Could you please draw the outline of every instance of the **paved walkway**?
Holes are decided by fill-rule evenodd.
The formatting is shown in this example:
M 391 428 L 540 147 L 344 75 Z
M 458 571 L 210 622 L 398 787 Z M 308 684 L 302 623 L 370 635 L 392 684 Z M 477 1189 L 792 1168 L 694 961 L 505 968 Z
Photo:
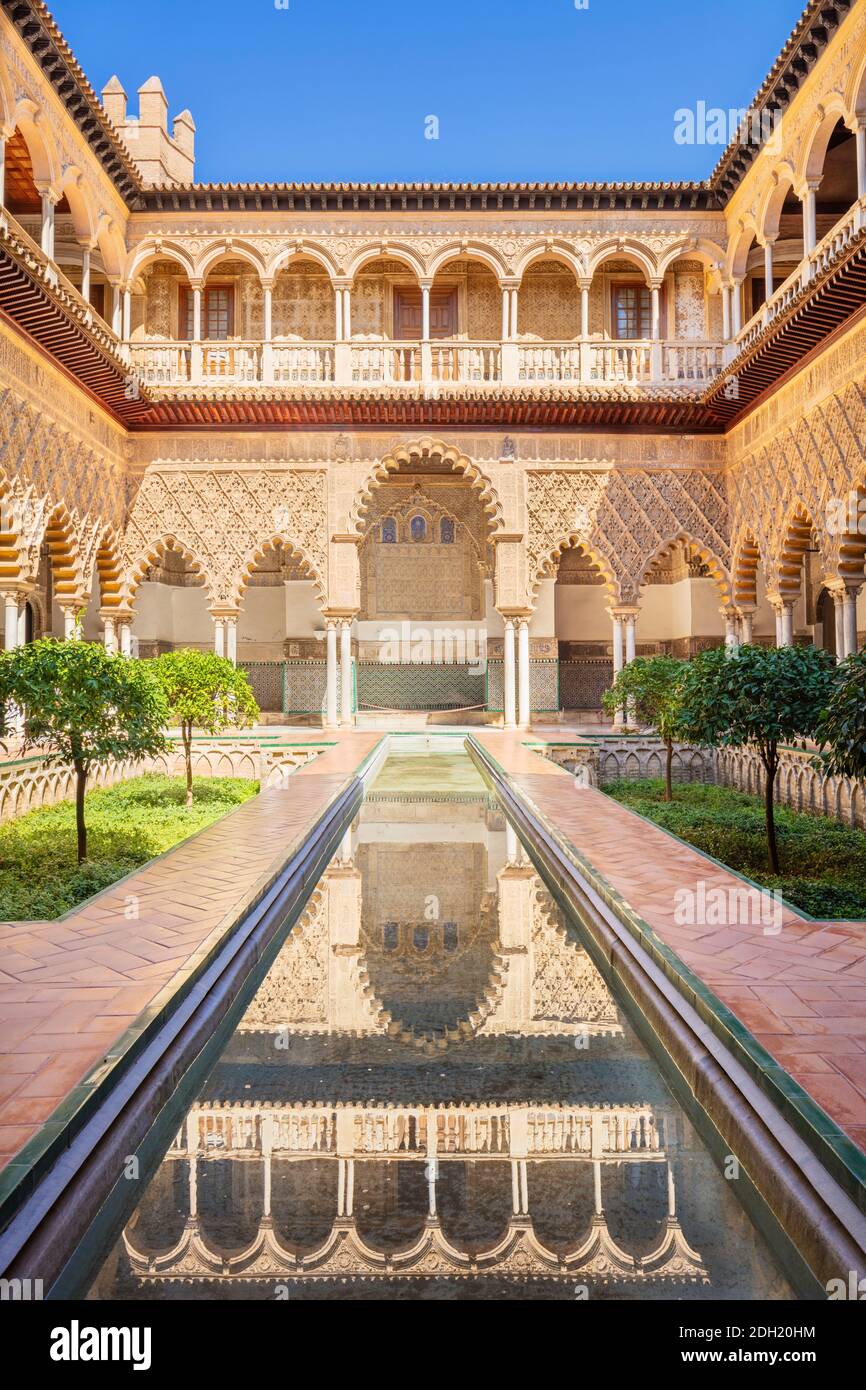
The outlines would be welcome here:
M 102 1060 L 138 1016 L 162 995 L 167 997 L 207 942 L 209 948 L 282 867 L 291 844 L 305 834 L 382 737 L 378 732 L 346 732 L 327 735 L 334 746 L 294 773 L 287 788 L 267 790 L 221 821 L 56 922 L 0 924 L 0 1167 L 4 1166 L 93 1067 Z
M 765 936 L 759 926 L 683 926 L 675 923 L 677 889 L 742 889 L 742 881 L 594 789 L 578 787 L 568 774 L 527 745 L 526 735 L 472 730 L 475 737 L 560 832 L 588 859 L 631 907 L 706 984 L 862 1150 L 866 1151 L 866 924 L 810 922 L 791 910 L 783 915 L 781 934 Z

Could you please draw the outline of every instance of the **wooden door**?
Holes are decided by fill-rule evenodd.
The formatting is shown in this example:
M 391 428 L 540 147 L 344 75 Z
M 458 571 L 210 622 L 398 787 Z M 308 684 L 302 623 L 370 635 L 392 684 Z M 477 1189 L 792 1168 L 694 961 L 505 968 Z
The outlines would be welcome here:
M 422 336 L 422 297 L 420 289 L 410 288 L 400 288 L 395 291 L 394 336 L 399 341 L 419 341 Z M 432 290 L 430 309 L 430 328 L 431 338 L 438 339 L 454 338 L 457 334 L 457 289 Z

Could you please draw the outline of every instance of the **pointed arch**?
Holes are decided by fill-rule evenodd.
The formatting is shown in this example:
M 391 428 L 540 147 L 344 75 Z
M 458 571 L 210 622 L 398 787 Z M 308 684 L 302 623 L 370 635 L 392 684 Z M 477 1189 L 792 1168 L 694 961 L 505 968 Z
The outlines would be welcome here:
M 54 507 L 47 520 L 43 539 L 46 546 L 54 584 L 55 597 L 60 602 L 83 599 L 83 578 L 77 521 L 62 503 Z
M 719 590 L 723 604 L 731 603 L 731 587 L 730 578 L 726 566 L 704 541 L 685 530 L 681 530 L 662 540 L 643 566 L 638 582 L 638 588 L 643 587 L 652 568 L 661 557 L 675 545 L 686 545 L 697 552 L 703 562 L 707 567 Z
M 566 551 L 580 548 L 590 560 L 593 566 L 603 578 L 605 591 L 613 602 L 619 598 L 619 582 L 613 560 L 584 531 L 576 529 L 564 534 L 547 550 L 539 557 L 539 563 L 535 574 L 529 576 L 529 593 L 534 601 L 542 581 L 546 578 L 555 577 L 562 556 Z
M 109 528 L 102 535 L 97 545 L 95 559 L 95 570 L 99 585 L 100 607 L 108 609 L 121 607 L 123 598 L 122 565 L 119 540 L 113 529 Z
M 237 579 L 232 588 L 231 595 L 232 602 L 240 606 L 252 574 L 261 561 L 279 545 L 295 559 L 301 561 L 309 579 L 313 582 L 320 605 L 324 606 L 327 602 L 326 586 L 315 566 L 299 545 L 284 532 L 277 532 L 251 549 L 244 558 Z
M 148 570 L 159 562 L 167 553 L 172 551 L 180 555 L 193 573 L 200 577 L 212 602 L 214 597 L 213 582 L 205 564 L 196 558 L 190 550 L 173 535 L 169 533 L 154 540 L 136 557 L 129 568 L 125 589 L 122 596 L 124 606 L 133 606 L 136 593 Z
M 463 474 L 478 493 L 489 524 L 491 536 L 503 529 L 501 504 L 491 480 L 467 455 L 463 454 L 454 446 L 429 436 L 401 444 L 373 464 L 354 502 L 349 519 L 349 532 L 359 538 L 363 533 L 363 522 L 373 491 L 386 481 L 389 474 L 412 464 L 413 460 L 433 459 L 447 464 L 452 470 Z
M 802 503 L 798 502 L 790 508 L 780 532 L 780 550 L 774 561 L 771 587 L 780 593 L 792 597 L 799 597 L 802 587 L 804 558 L 811 548 L 812 538 L 816 530 L 810 513 Z
M 736 605 L 753 609 L 757 604 L 757 574 L 761 559 L 760 549 L 753 533 L 747 529 L 740 539 L 734 551 L 733 568 L 733 600 Z

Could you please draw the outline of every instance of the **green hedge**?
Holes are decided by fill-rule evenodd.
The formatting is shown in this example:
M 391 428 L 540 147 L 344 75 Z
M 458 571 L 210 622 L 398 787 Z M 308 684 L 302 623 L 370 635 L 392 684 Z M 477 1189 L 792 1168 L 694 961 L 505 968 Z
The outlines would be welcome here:
M 609 795 L 766 888 L 780 891 L 788 901 L 815 917 L 866 919 L 866 834 L 827 818 L 797 813 L 777 805 L 777 826 L 782 872 L 777 878 L 768 872 L 764 811 L 762 799 L 726 788 L 699 784 L 677 786 L 673 803 L 664 803 L 662 780 L 611 783 L 604 788 Z
M 186 809 L 184 779 L 147 775 L 86 795 L 86 812 L 89 834 L 89 858 L 81 867 L 77 864 L 74 806 L 70 801 L 39 809 L 0 827 L 0 921 L 54 919 L 221 817 L 258 792 L 257 782 L 238 779 L 194 778 L 194 805 Z

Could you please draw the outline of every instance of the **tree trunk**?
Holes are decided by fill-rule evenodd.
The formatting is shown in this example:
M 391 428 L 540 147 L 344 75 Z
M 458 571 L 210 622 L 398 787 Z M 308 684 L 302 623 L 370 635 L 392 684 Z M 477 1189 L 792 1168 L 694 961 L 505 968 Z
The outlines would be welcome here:
M 181 725 L 185 759 L 186 783 L 186 807 L 191 808 L 193 804 L 193 798 L 192 781 L 193 783 L 191 748 L 192 726 L 185 723 Z
M 665 802 L 671 802 L 673 798 L 672 779 L 673 740 L 666 740 L 666 760 L 665 783 Z
M 772 873 L 778 875 L 780 871 L 778 847 L 775 820 L 775 800 L 774 795 L 777 770 L 777 761 L 775 756 L 768 755 L 764 758 L 765 772 L 765 814 L 769 865 Z
M 84 803 L 87 775 L 87 767 L 80 759 L 76 759 L 73 763 L 76 776 L 76 792 L 75 797 L 77 844 L 77 860 L 79 865 L 84 862 L 87 856 L 87 832 L 84 809 Z

